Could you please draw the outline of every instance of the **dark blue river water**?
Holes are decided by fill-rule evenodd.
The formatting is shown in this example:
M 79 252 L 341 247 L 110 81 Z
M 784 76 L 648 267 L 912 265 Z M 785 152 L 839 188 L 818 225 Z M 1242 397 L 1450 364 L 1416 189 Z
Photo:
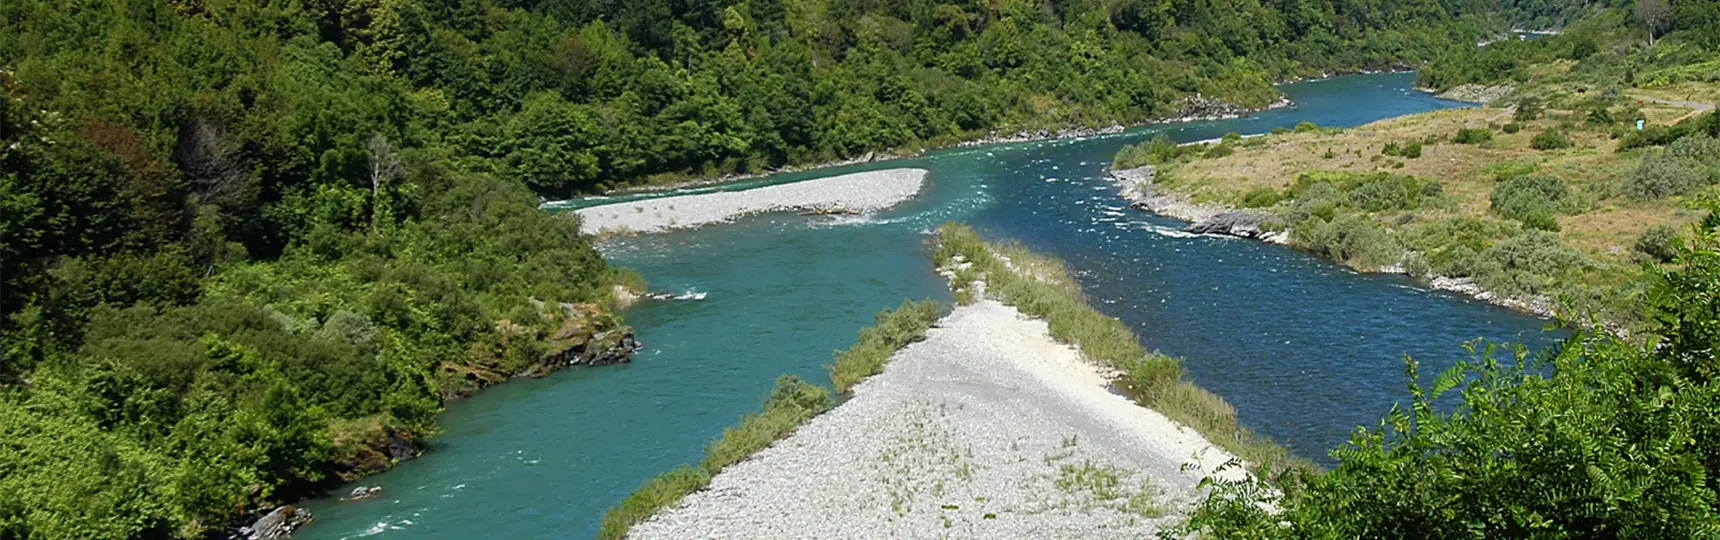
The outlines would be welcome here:
M 1541 332 L 1542 320 L 1452 295 L 1422 290 L 1403 277 L 1360 275 L 1292 249 L 1246 241 L 1179 234 L 1179 222 L 1129 210 L 1104 175 L 1114 151 L 1162 132 L 1182 141 L 1216 138 L 1227 132 L 1256 133 L 1305 121 L 1340 127 L 1459 105 L 1411 91 L 1413 74 L 1354 76 L 1285 86 L 1297 106 L 1239 120 L 1137 129 L 1119 136 L 954 150 L 915 159 L 788 175 L 764 183 L 908 166 L 930 169 L 929 184 L 917 199 L 890 212 L 863 219 L 781 215 L 753 217 L 730 225 L 628 239 L 602 246 L 610 260 L 640 270 L 657 290 L 706 292 L 707 300 L 643 305 L 626 314 L 647 346 L 631 365 L 565 372 L 544 380 L 511 382 L 452 407 L 443 420 L 447 430 L 425 457 L 363 483 L 387 488 L 383 498 L 349 504 L 323 500 L 310 506 L 320 519 L 299 538 L 581 538 L 593 536 L 602 513 L 647 479 L 673 466 L 698 460 L 706 443 L 759 404 L 778 374 L 789 372 L 822 383 L 833 352 L 847 347 L 875 312 L 909 298 L 949 298 L 941 279 L 931 272 L 925 233 L 946 220 L 964 220 L 992 239 L 1011 238 L 1066 260 L 1097 307 L 1131 325 L 1147 346 L 1181 358 L 1192 379 L 1234 403 L 1242 423 L 1320 461 L 1358 425 L 1373 426 L 1405 392 L 1402 355 L 1413 354 L 1431 374 L 1466 356 L 1460 344 L 1478 338 L 1544 345 L 1555 337 Z

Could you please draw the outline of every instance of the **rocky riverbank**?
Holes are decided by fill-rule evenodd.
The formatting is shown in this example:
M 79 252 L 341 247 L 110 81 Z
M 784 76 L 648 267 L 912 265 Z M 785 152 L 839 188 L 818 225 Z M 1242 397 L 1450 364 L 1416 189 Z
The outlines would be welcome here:
M 1435 97 L 1442 99 L 1487 105 L 1501 100 L 1509 96 L 1515 91 L 1515 87 L 1510 85 L 1497 85 L 1491 86 L 1475 84 L 1464 84 L 1442 92 L 1427 88 L 1419 89 L 1425 92 L 1434 93 Z
M 1293 106 L 1292 102 L 1285 95 L 1264 107 L 1248 107 L 1196 94 L 1181 98 L 1176 102 L 1178 113 L 1145 121 L 1094 128 L 1088 127 L 1073 127 L 1057 129 L 1044 128 L 1011 132 L 992 130 L 981 136 L 967 138 L 953 143 L 928 146 L 917 150 L 873 151 L 856 157 L 799 166 L 791 166 L 754 173 L 720 175 L 715 177 L 697 178 L 665 184 L 632 186 L 610 190 L 602 195 L 608 196 L 676 191 L 730 183 L 782 174 L 915 157 L 927 152 L 948 148 L 962 148 L 992 145 L 1081 138 L 1120 134 L 1130 128 L 1149 125 L 1235 119 L 1259 112 Z M 1357 70 L 1330 75 L 1383 73 L 1388 71 Z M 544 201 L 544 205 L 555 205 L 561 201 Z M 1298 82 L 1287 80 L 1280 83 Z
M 1198 492 L 1201 478 L 1232 458 L 1197 434 L 1109 390 L 1107 377 L 1077 351 L 1050 338 L 1047 325 L 996 301 L 986 300 L 958 308 L 927 333 L 925 341 L 908 345 L 893 356 L 883 372 L 854 387 L 854 397 L 829 413 L 811 419 L 791 436 L 714 476 L 710 486 L 633 528 L 630 538 L 859 537 L 934 538 L 1128 538 L 1149 537 L 1170 523 Z
M 1184 231 L 1193 234 L 1212 234 L 1244 238 L 1282 245 L 1289 245 L 1290 234 L 1286 225 L 1278 222 L 1275 213 L 1261 210 L 1237 209 L 1222 205 L 1191 203 L 1174 194 L 1165 191 L 1153 182 L 1157 168 L 1150 166 L 1111 172 L 1111 177 L 1118 186 L 1121 194 L 1136 209 L 1189 222 Z M 1558 317 L 1558 312 L 1552 300 L 1545 297 L 1524 298 L 1506 297 L 1484 289 L 1471 279 L 1429 275 L 1424 281 L 1429 288 L 1462 294 L 1483 301 L 1549 318 Z M 1406 273 L 1401 264 L 1380 268 L 1357 268 L 1364 272 Z
M 762 213 L 786 211 L 865 214 L 885 209 L 910 199 L 920 191 L 927 171 L 922 169 L 891 169 L 845 175 L 738 191 L 667 197 L 585 208 L 575 211 L 581 219 L 581 232 L 588 234 L 652 233 L 726 222 L 739 217 Z

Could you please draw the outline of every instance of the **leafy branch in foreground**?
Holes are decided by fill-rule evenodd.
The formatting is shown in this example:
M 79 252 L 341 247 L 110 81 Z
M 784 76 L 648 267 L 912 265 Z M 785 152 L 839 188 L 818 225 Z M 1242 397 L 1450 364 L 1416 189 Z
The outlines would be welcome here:
M 1301 477 L 1280 498 L 1237 483 L 1219 484 L 1191 517 L 1185 530 L 1213 537 L 1294 538 L 1371 537 L 1430 538 L 1473 537 L 1570 537 L 1699 538 L 1720 534 L 1715 478 L 1720 478 L 1720 373 L 1714 354 L 1720 343 L 1720 247 L 1715 231 L 1720 220 L 1711 213 L 1678 251 L 1676 270 L 1651 269 L 1655 279 L 1647 304 L 1659 327 L 1646 344 L 1581 330 L 1555 352 L 1532 358 L 1518 348 L 1512 362 L 1499 362 L 1491 346 L 1439 376 L 1430 389 L 1417 384 L 1415 361 L 1406 359 L 1411 390 L 1408 408 L 1396 408 L 1373 430 L 1359 429 L 1348 444 L 1331 452 L 1341 463 L 1327 474 Z M 1435 400 L 1452 390 L 1461 393 L 1461 404 L 1452 412 L 1440 412 Z M 1281 509 L 1277 514 L 1257 510 L 1262 504 Z

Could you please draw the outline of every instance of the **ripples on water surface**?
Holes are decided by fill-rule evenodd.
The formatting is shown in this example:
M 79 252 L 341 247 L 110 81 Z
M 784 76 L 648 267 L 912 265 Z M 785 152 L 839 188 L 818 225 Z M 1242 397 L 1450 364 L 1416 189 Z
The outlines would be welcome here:
M 1286 443 L 1301 455 L 1321 460 L 1358 425 L 1372 426 L 1404 393 L 1402 354 L 1413 354 L 1431 374 L 1465 356 L 1459 344 L 1477 338 L 1549 343 L 1540 320 L 1459 297 L 1424 291 L 1400 276 L 1359 275 L 1320 259 L 1278 246 L 1182 233 L 1176 221 L 1128 210 L 1103 175 L 1115 150 L 1163 131 L 1182 142 L 1214 138 L 1228 132 L 1257 133 L 1306 121 L 1337 127 L 1457 105 L 1409 91 L 1413 74 L 1348 77 L 1285 87 L 1298 106 L 1235 121 L 1182 125 L 1100 138 L 954 150 L 912 160 L 786 175 L 761 184 L 906 165 L 932 170 L 922 196 L 890 212 L 864 218 L 752 217 L 731 225 L 634 238 L 602 247 L 614 262 L 639 269 L 657 290 L 706 293 L 705 300 L 648 304 L 626 314 L 647 346 L 631 365 L 564 372 L 546 379 L 510 382 L 452 407 L 442 421 L 447 430 L 424 458 L 362 483 L 387 488 L 379 499 L 351 503 L 313 502 L 318 521 L 298 538 L 577 538 L 593 536 L 602 513 L 647 479 L 680 463 L 697 462 L 706 443 L 757 405 L 781 372 L 825 383 L 824 366 L 877 311 L 909 298 L 950 297 L 930 268 L 925 233 L 946 220 L 966 220 L 991 239 L 1011 238 L 1066 260 L 1097 307 L 1134 327 L 1146 345 L 1183 358 L 1193 380 L 1233 402 L 1244 425 Z

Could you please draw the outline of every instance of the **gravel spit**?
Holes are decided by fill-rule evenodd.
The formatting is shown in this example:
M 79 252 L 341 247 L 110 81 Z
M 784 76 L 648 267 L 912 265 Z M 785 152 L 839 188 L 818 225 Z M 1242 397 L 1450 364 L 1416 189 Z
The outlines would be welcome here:
M 581 232 L 588 234 L 617 233 L 649 233 L 721 223 L 746 215 L 783 211 L 810 211 L 840 213 L 869 213 L 889 208 L 918 194 L 928 170 L 904 168 L 851 174 L 733 192 L 720 192 L 660 198 L 586 208 L 575 211 L 581 218 Z
M 632 539 L 748 538 L 1143 538 L 1173 523 L 1198 493 L 1199 479 L 1231 458 L 1196 433 L 1107 389 L 1107 380 L 1074 349 L 1051 340 L 1045 322 L 1027 318 L 1011 307 L 987 300 L 958 308 L 929 332 L 926 340 L 899 350 L 882 373 L 856 386 L 853 399 L 811 421 L 789 437 L 716 475 L 711 485 L 632 529 Z

